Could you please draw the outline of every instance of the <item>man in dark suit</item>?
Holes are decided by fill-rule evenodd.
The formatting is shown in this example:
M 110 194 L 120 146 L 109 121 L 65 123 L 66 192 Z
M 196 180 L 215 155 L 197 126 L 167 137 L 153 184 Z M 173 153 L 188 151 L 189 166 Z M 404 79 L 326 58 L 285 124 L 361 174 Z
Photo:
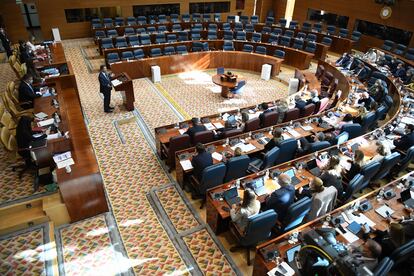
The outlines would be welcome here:
M 397 67 L 393 75 L 397 78 L 401 78 L 405 76 L 406 74 L 406 70 L 403 63 L 399 63 L 397 66 Z
M 0 38 L 2 45 L 6 52 L 8 58 L 9 57 L 12 55 L 11 45 L 10 47 L 10 41 L 7 36 L 4 29 L 2 28 L 0 28 Z
M 259 116 L 260 121 L 263 126 L 264 118 L 264 113 L 272 111 L 268 109 L 269 107 L 267 103 L 263 103 L 262 102 L 261 107 L 263 111 Z
M 191 139 L 193 139 L 195 134 L 196 133 L 201 131 L 205 131 L 206 129 L 207 128 L 203 125 L 201 123 L 199 118 L 193 118 L 191 119 L 192 125 L 193 126 L 189 128 L 186 133 L 187 134 L 189 135 Z
M 357 61 L 353 58 L 355 57 L 350 57 L 350 59 L 345 63 L 344 63 L 342 67 L 345 69 L 349 70 L 353 70 L 357 65 Z
M 306 101 L 302 100 L 302 98 L 298 95 L 296 96 L 295 97 L 295 108 L 297 108 L 301 110 L 303 110 L 307 104 Z
M 367 68 L 365 67 L 363 63 L 359 63 L 357 68 L 354 69 L 354 72 L 356 76 L 357 76 L 360 81 L 364 81 L 368 78 L 369 74 L 369 72 Z
M 207 167 L 211 165 L 213 165 L 213 161 L 211 153 L 207 152 L 204 145 L 200 143 L 197 143 L 196 147 L 197 155 L 193 157 L 193 158 L 191 162 L 193 167 L 193 175 L 199 180 L 201 180 L 203 170 Z
M 265 204 L 265 209 L 274 209 L 278 215 L 279 221 L 282 221 L 286 214 L 286 212 L 290 205 L 294 202 L 295 192 L 295 188 L 291 184 L 291 178 L 287 175 L 282 173 L 278 177 L 278 184 L 282 187 L 276 190 L 269 195 L 266 199 Z
M 363 104 L 366 109 L 368 110 L 371 104 L 374 100 L 367 92 L 365 92 L 361 94 L 361 98 L 358 100 L 358 104 Z
M 111 95 L 112 85 L 109 73 L 105 65 L 101 65 L 100 67 L 100 71 L 98 79 L 99 79 L 100 87 L 100 91 L 104 96 L 104 112 L 107 113 L 112 113 L 114 108 L 110 106 Z
M 406 134 L 401 137 L 400 139 L 396 140 L 394 140 L 394 144 L 398 150 L 407 151 L 410 147 L 414 145 L 414 125 L 407 125 L 406 128 Z
M 302 154 L 306 154 L 310 153 L 311 147 L 315 144 L 319 142 L 326 141 L 325 139 L 325 135 L 323 132 L 319 132 L 314 135 L 309 136 L 311 137 L 306 138 L 304 137 L 300 138 L 300 141 L 301 147 L 298 151 Z
M 19 86 L 18 92 L 19 98 L 19 102 L 22 103 L 22 108 L 27 109 L 33 108 L 33 103 L 34 99 L 42 96 L 42 94 L 35 89 L 32 84 L 33 84 L 33 77 L 28 74 L 27 74 L 25 75 L 24 75 Z
M 336 66 L 342 66 L 348 62 L 350 58 L 350 55 L 348 53 L 344 53 L 336 62 Z

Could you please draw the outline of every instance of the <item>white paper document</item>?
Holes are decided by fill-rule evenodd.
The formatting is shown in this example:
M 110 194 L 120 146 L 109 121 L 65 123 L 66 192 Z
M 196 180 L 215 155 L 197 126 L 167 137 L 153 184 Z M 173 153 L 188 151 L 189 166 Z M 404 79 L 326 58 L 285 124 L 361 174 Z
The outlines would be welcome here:
M 205 123 L 204 126 L 205 126 L 207 130 L 214 130 L 215 128 L 212 123 Z
M 218 129 L 223 128 L 225 127 L 219 122 L 217 123 L 213 123 L 214 127 Z
M 283 136 L 284 140 L 291 138 L 291 136 L 285 133 L 282 133 L 282 138 Z
M 414 124 L 414 118 L 408 117 L 403 117 L 401 120 L 402 123 L 407 124 Z
M 288 128 L 288 133 L 295 137 L 296 137 L 296 138 L 301 136 L 299 132 L 298 132 L 292 128 Z
M 42 121 L 38 122 L 38 126 L 41 127 L 49 126 L 50 125 L 54 124 L 54 119 L 52 118 L 50 119 L 49 119 Z
M 185 133 L 186 131 L 186 129 L 180 129 L 178 130 L 181 135 Z
M 39 112 L 39 113 L 34 114 L 36 118 L 40 119 L 44 119 L 48 117 L 48 115 L 47 114 L 43 112 Z
M 111 82 L 113 86 L 117 86 L 122 83 L 122 82 L 117 79 L 112 80 Z
M 49 140 L 56 139 L 60 137 L 60 134 L 58 133 L 53 134 L 47 135 L 47 140 Z
M 180 163 L 184 171 L 188 170 L 193 169 L 193 167 L 190 160 L 182 160 L 184 161 L 180 161 Z
M 267 275 L 272 276 L 276 275 L 276 272 L 278 272 L 285 276 L 291 276 L 295 274 L 295 271 L 285 262 L 283 262 L 279 264 L 279 265 L 268 272 Z
M 220 153 L 214 152 L 213 151 L 212 156 L 213 158 L 219 161 L 220 161 L 224 158 L 223 157 Z
M 335 228 L 336 232 L 340 234 L 342 236 L 350 243 L 352 243 L 358 240 L 359 240 L 358 236 L 357 236 L 344 227 L 342 228 L 347 232 L 343 233 L 342 232 L 342 231 L 337 228 Z
M 60 169 L 65 167 L 68 166 L 75 164 L 73 159 L 71 158 L 65 160 L 61 162 L 58 162 L 57 164 L 57 168 Z
M 371 227 L 375 226 L 376 225 L 375 222 L 374 222 L 367 217 L 363 214 L 362 213 L 357 215 L 354 214 L 354 218 L 353 216 L 354 221 L 362 225 L 366 224 Z
M 311 125 L 306 125 L 308 126 L 301 126 L 302 129 L 306 131 L 310 131 L 314 129 L 313 128 Z
M 394 210 L 393 210 L 389 207 L 385 205 L 382 206 L 375 210 L 376 212 L 377 213 L 383 217 L 383 218 L 387 218 L 387 217 L 392 215 L 394 212 Z
M 54 155 L 53 158 L 54 162 L 57 163 L 61 162 L 68 159 L 72 157 L 71 155 L 71 151 L 66 151 L 68 152 L 65 152 L 61 154 Z

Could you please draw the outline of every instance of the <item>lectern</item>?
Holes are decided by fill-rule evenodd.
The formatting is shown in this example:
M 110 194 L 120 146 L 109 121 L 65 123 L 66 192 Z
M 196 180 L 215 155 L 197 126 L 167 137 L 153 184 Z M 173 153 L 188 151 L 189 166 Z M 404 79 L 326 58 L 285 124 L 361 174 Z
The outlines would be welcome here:
M 134 100 L 135 102 L 134 95 L 133 84 L 131 79 L 128 75 L 127 73 L 123 72 L 119 74 L 112 78 L 112 83 L 115 89 L 115 91 L 119 91 L 121 93 L 123 100 L 125 108 L 129 111 L 135 110 L 134 109 Z

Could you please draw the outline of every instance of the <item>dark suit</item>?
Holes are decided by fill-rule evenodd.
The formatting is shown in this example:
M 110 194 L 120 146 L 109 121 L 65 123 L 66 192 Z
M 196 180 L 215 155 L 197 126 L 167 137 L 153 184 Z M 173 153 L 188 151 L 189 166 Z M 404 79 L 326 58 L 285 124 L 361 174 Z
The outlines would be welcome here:
M 359 80 L 363 80 L 362 81 L 367 79 L 369 75 L 369 72 L 367 68 L 361 68 L 363 69 L 358 69 L 356 70 L 357 76 Z
M 104 96 L 104 111 L 109 111 L 110 109 L 110 102 L 111 96 L 112 84 L 110 78 L 108 74 L 104 72 L 100 72 L 98 77 L 100 85 L 100 94 L 101 92 Z
M 202 173 L 205 168 L 211 165 L 213 165 L 213 161 L 212 156 L 209 152 L 205 151 L 205 152 L 200 153 L 193 157 L 192 161 L 193 171 L 193 175 L 199 180 L 201 180 Z
M 394 141 L 394 144 L 398 150 L 407 151 L 410 147 L 414 145 L 414 132 L 412 132 L 412 133 L 404 135 L 399 139 Z
M 299 100 L 295 102 L 295 107 L 301 110 L 303 110 L 307 104 L 304 100 Z
M 206 129 L 206 127 L 204 125 L 200 124 L 196 125 L 195 125 L 189 128 L 186 133 L 187 134 L 189 135 L 192 140 L 195 134 L 196 133 L 201 131 L 205 131 Z
M 259 116 L 259 117 L 261 124 L 263 124 L 264 118 L 264 114 L 268 112 L 273 111 L 271 110 L 267 109 L 263 111 Z
M 394 74 L 395 77 L 398 78 L 403 78 L 406 74 L 406 70 L 403 68 L 401 68 L 397 70 L 396 71 Z
M 21 108 L 28 109 L 33 108 L 33 102 L 35 98 L 41 97 L 41 95 L 36 93 L 36 91 L 34 87 L 30 84 L 27 83 L 23 81 L 21 81 L 18 91 L 19 91 L 19 102 L 24 103 L 22 102 L 27 102 L 21 106 L 23 107 Z
M 265 152 L 267 152 L 274 148 L 274 147 L 278 146 L 278 147 L 280 146 L 280 142 L 283 141 L 283 138 L 280 138 L 279 141 L 276 141 L 273 137 L 264 147 Z
M 8 58 L 9 57 L 12 55 L 12 51 L 10 45 L 10 41 L 5 34 L 1 33 L 0 34 L 0 38 L 2 45 L 6 52 Z
M 343 191 L 342 179 L 339 176 L 339 178 L 336 176 L 328 172 L 324 172 L 319 178 L 323 181 L 324 185 L 324 186 L 328 187 L 329 186 L 333 186 L 337 189 L 338 193 L 338 198 L 341 198 Z
M 368 109 L 370 106 L 372 101 L 374 101 L 374 100 L 370 95 L 368 98 L 360 99 L 358 101 L 359 104 L 364 104 L 364 107 Z
M 283 187 L 274 191 L 271 195 L 266 198 L 266 209 L 274 209 L 278 215 L 278 220 L 281 222 L 286 214 L 286 212 L 290 205 L 294 202 L 295 190 L 294 186 L 290 185 Z
M 348 55 L 344 55 L 346 56 L 341 56 L 336 62 L 337 65 L 340 66 L 344 66 L 342 65 L 347 64 L 350 59 L 350 56 Z

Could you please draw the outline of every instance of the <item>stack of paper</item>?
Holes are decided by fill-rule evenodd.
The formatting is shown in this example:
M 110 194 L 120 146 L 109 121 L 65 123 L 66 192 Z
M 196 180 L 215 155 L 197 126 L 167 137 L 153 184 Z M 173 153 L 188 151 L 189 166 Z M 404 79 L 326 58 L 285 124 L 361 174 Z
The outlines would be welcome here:
M 313 128 L 311 125 L 306 125 L 308 126 L 301 126 L 302 129 L 306 131 L 310 131 L 314 129 Z
M 221 161 L 223 158 L 224 157 L 220 154 L 216 152 L 213 152 L 212 155 L 212 157 L 218 161 Z
M 43 112 L 39 112 L 39 113 L 34 114 L 36 118 L 43 120 L 44 119 L 48 117 L 48 116 L 47 114 Z
M 188 130 L 186 129 L 179 129 L 179 133 L 182 135 L 183 134 Z
M 75 164 L 74 161 L 71 156 L 71 152 L 69 151 L 67 152 L 53 156 L 53 159 L 56 164 L 58 169 L 65 168 L 63 167 L 69 166 Z
M 113 86 L 117 86 L 122 83 L 122 82 L 117 79 L 112 80 L 111 82 Z
M 40 127 L 44 127 L 54 124 L 54 119 L 52 118 L 50 119 L 38 122 L 38 126 Z
M 299 132 L 298 132 L 292 128 L 289 127 L 288 129 L 288 133 L 292 135 L 293 137 L 297 137 L 296 138 L 301 136 Z
M 207 130 L 214 130 L 215 128 L 212 123 L 205 123 L 204 126 L 205 126 Z
M 180 161 L 180 163 L 184 171 L 188 170 L 193 169 L 193 167 L 190 160 L 182 160 L 184 161 Z
M 221 129 L 219 128 L 224 128 L 224 126 L 219 122 L 215 123 L 212 124 L 216 127 L 214 128 Z

